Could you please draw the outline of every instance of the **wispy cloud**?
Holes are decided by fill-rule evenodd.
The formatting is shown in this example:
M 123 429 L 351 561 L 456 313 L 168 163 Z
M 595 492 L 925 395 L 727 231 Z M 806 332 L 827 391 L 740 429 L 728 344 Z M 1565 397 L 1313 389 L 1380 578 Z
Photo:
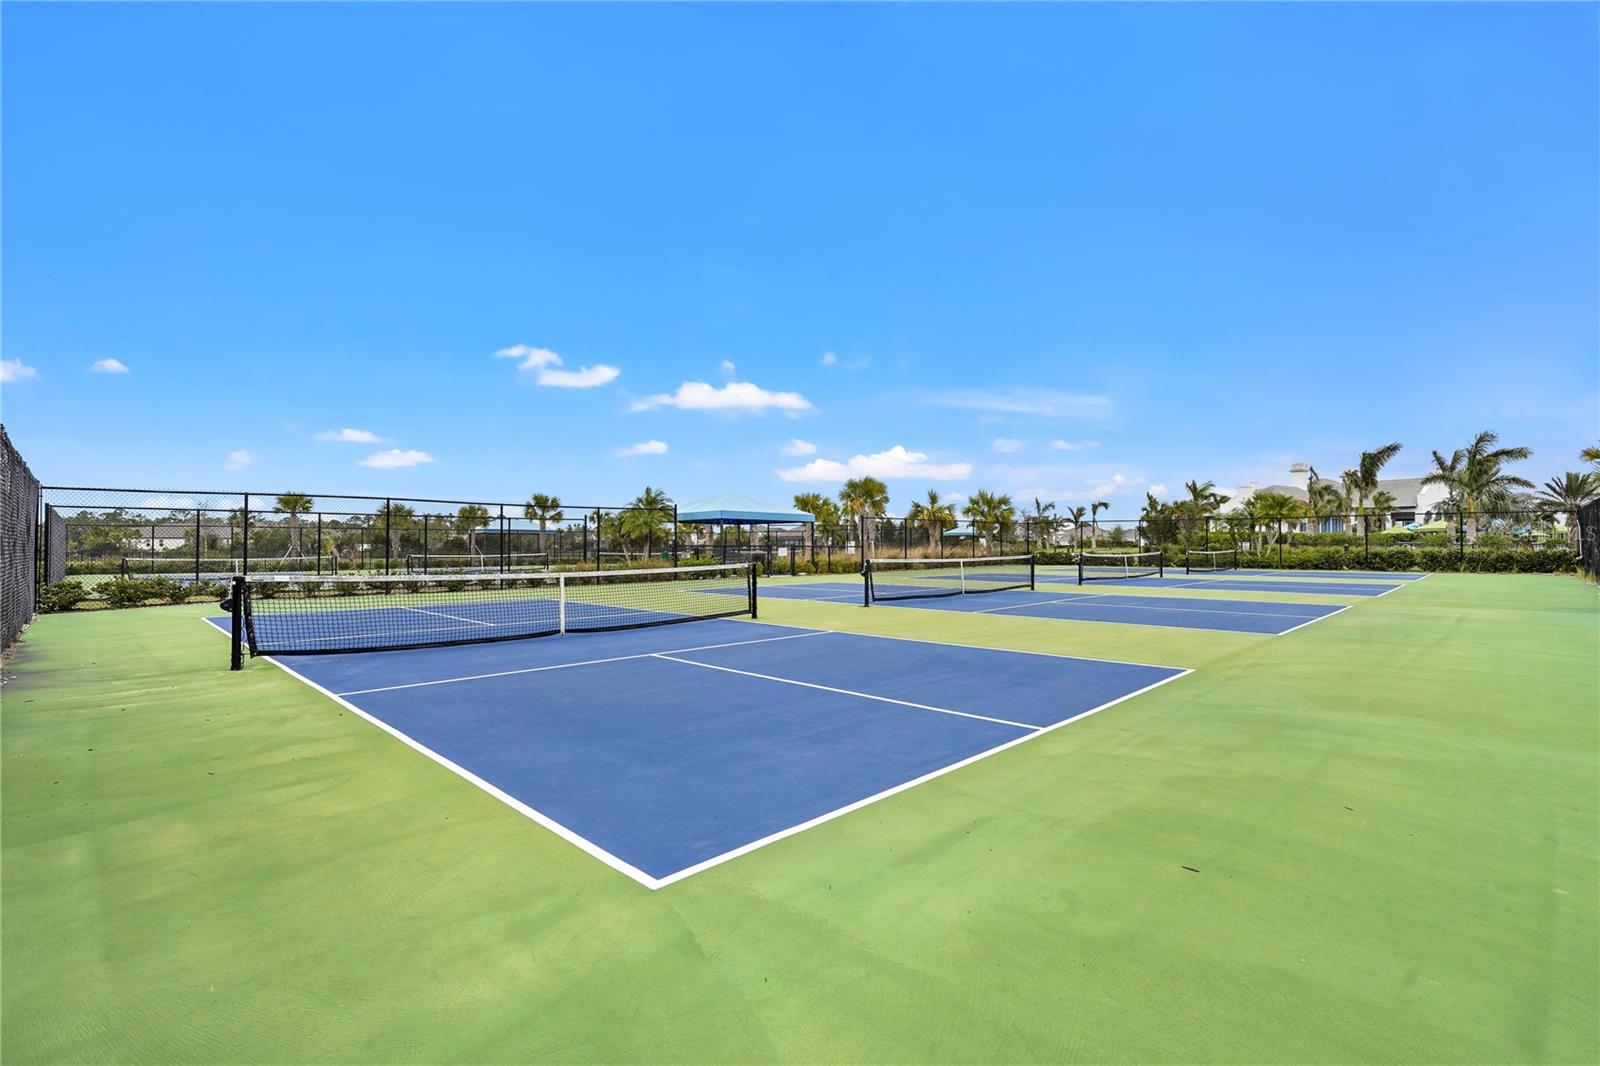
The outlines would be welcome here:
M 322 431 L 316 434 L 316 439 L 323 441 L 370 444 L 383 442 L 383 438 L 370 431 L 353 428 L 342 428 Z
M 919 402 L 938 407 L 972 410 L 986 413 L 1051 417 L 1103 418 L 1110 414 L 1111 400 L 1107 395 L 1021 387 L 1003 387 L 991 389 L 922 390 L 912 394 Z
M 835 366 L 838 362 L 838 356 L 833 352 L 829 351 L 824 353 L 820 359 L 820 364 L 824 366 Z
M 824 353 L 819 360 L 820 364 L 825 367 L 838 367 L 843 370 L 861 370 L 867 368 L 871 362 L 865 358 L 856 358 L 842 361 L 836 353 L 830 351 Z
M 1011 438 L 996 438 L 992 443 L 992 447 L 997 453 L 1012 454 L 1020 452 L 1025 449 L 1025 443 L 1019 439 Z
M 88 369 L 92 373 L 115 375 L 126 374 L 130 372 L 130 368 L 116 358 L 104 358 L 91 363 Z
M 250 465 L 255 462 L 255 458 L 249 451 L 240 449 L 230 452 L 225 459 L 224 466 L 226 470 L 238 470 Z
M 736 372 L 736 365 L 730 360 L 725 359 L 721 361 L 719 368 L 723 373 L 731 375 Z
M 557 369 L 564 365 L 561 357 L 553 350 L 522 345 L 516 345 L 494 352 L 495 358 L 518 359 L 517 371 L 535 374 L 535 384 L 548 387 L 588 388 L 607 384 L 620 376 L 620 369 L 608 365 L 582 366 L 576 371 Z
M 781 450 L 785 456 L 803 456 L 814 455 L 818 450 L 816 444 L 797 438 L 793 438 Z
M 1053 451 L 1075 451 L 1096 449 L 1100 447 L 1099 443 L 1095 441 L 1072 442 L 1060 439 L 1050 441 L 1049 448 Z
M 434 457 L 423 451 L 412 449 L 405 450 L 394 448 L 377 452 L 359 461 L 359 465 L 380 469 L 395 469 L 412 467 L 435 462 Z
M 663 407 L 676 407 L 682 410 L 711 410 L 740 411 L 760 413 L 772 408 L 794 415 L 814 408 L 803 395 L 796 392 L 766 390 L 750 382 L 732 382 L 720 387 L 703 382 L 683 382 L 674 393 L 653 395 L 632 401 L 631 410 L 638 412 Z
M 637 456 L 665 454 L 668 450 L 668 445 L 661 441 L 653 439 L 616 449 L 614 454 L 620 458 Z
M 1155 496 L 1159 499 L 1164 498 L 1168 495 L 1169 490 L 1167 484 L 1158 483 L 1149 486 L 1148 491 L 1150 494 Z
M 901 445 L 896 445 L 885 451 L 869 455 L 859 454 L 845 461 L 816 459 L 801 467 L 778 469 L 776 473 L 780 479 L 789 482 L 839 482 L 853 477 L 902 478 L 914 477 L 930 480 L 960 480 L 971 474 L 971 463 L 961 462 L 941 464 L 929 462 L 928 453 L 910 451 Z
M 23 363 L 19 357 L 15 359 L 0 359 L 0 383 L 15 383 L 37 379 L 39 375 L 35 368 Z

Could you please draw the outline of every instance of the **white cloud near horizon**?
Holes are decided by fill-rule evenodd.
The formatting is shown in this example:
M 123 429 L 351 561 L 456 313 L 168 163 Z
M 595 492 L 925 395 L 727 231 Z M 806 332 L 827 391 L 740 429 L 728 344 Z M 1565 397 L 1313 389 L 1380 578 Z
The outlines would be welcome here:
M 241 449 L 229 453 L 224 463 L 225 470 L 238 470 L 253 463 L 256 459 L 249 451 Z
M 665 454 L 668 450 L 668 445 L 661 441 L 653 439 L 617 449 L 613 453 L 620 458 L 648 455 L 654 455 Z
M 796 392 L 767 390 L 749 382 L 730 382 L 720 388 L 705 382 L 683 382 L 673 394 L 662 393 L 634 400 L 630 408 L 634 413 L 664 407 L 675 407 L 681 410 L 720 410 L 762 413 L 769 409 L 776 409 L 792 415 L 815 409 L 803 395 Z
M 869 455 L 858 454 L 843 462 L 829 459 L 816 459 L 800 467 L 777 469 L 777 476 L 785 482 L 832 482 L 866 476 L 886 479 L 915 477 L 930 480 L 957 480 L 969 477 L 973 466 L 965 462 L 942 464 L 930 463 L 927 453 L 910 451 L 898 443 L 885 451 Z
M 370 444 L 383 442 L 383 438 L 370 431 L 353 428 L 341 428 L 322 431 L 316 434 L 316 439 L 321 441 Z
M 1020 452 L 1025 449 L 1025 443 L 1019 439 L 1011 438 L 996 438 L 992 443 L 993 450 L 1005 454 L 1012 454 Z
M 103 358 L 92 363 L 89 367 L 89 372 L 94 373 L 117 375 L 130 373 L 130 368 L 116 358 Z
M 39 375 L 36 368 L 23 363 L 19 357 L 12 359 L 0 359 L 0 383 L 16 383 L 24 381 L 37 379 Z
M 517 345 L 495 351 L 494 357 L 518 359 L 517 371 L 535 373 L 535 383 L 541 386 L 571 388 L 589 388 L 607 384 L 620 376 L 621 371 L 616 367 L 603 364 L 592 366 L 582 366 L 576 371 L 560 369 L 564 364 L 562 358 L 553 350 L 523 345 Z
M 1111 404 L 1110 398 L 1102 394 L 1077 393 L 1060 390 L 1014 387 L 989 389 L 924 390 L 913 394 L 920 402 L 933 406 L 971 410 L 994 414 L 1026 415 L 1050 417 L 1078 417 L 1099 418 L 1109 415 Z
M 379 469 L 396 469 L 407 468 L 437 461 L 429 454 L 419 450 L 394 448 L 377 452 L 359 461 L 359 465 Z
M 788 456 L 807 456 L 816 454 L 818 449 L 815 444 L 798 438 L 793 438 L 781 450 L 782 454 Z
M 1100 446 L 1098 442 L 1092 441 L 1073 442 L 1060 439 L 1050 441 L 1049 448 L 1053 451 L 1074 451 L 1096 449 Z

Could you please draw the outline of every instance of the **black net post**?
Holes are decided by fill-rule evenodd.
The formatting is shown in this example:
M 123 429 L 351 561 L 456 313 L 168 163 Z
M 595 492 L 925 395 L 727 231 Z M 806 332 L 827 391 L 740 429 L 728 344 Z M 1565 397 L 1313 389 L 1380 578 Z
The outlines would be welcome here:
M 247 594 L 247 579 L 242 575 L 237 575 L 232 578 L 229 601 L 230 623 L 230 669 L 236 671 L 243 668 L 243 630 L 244 626 L 243 615 L 244 598 Z
M 870 606 L 872 601 L 872 577 L 870 560 L 863 557 L 862 567 L 863 589 L 863 606 Z
M 680 552 L 679 545 L 680 531 L 678 505 L 674 502 L 673 507 L 672 536 L 670 552 L 670 563 L 674 567 L 679 566 Z
M 1036 557 L 1029 552 L 1028 561 L 1029 572 L 1028 585 L 1029 590 L 1036 590 Z
M 201 562 L 202 550 L 202 511 L 197 508 L 195 512 L 194 537 L 194 576 L 196 583 L 200 582 L 202 566 Z
M 749 608 L 749 613 L 752 620 L 757 618 L 758 601 L 757 590 L 758 577 L 755 566 L 751 565 L 748 570 Z
M 320 510 L 317 514 L 316 537 L 316 554 L 317 558 L 316 573 L 320 576 L 322 572 L 323 559 L 324 555 L 323 534 L 323 516 Z

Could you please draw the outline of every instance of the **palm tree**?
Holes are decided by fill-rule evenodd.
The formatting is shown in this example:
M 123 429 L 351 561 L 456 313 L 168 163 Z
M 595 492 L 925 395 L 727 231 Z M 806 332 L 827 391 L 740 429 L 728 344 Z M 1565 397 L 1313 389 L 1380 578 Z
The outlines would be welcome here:
M 1366 501 L 1378 490 L 1379 476 L 1382 468 L 1402 450 L 1402 444 L 1395 442 L 1383 446 L 1373 451 L 1361 452 L 1355 471 L 1354 487 L 1356 491 L 1356 504 L 1362 515 L 1366 514 Z
M 865 555 L 871 555 L 876 531 L 874 522 L 868 520 L 881 515 L 888 507 L 888 488 L 882 481 L 871 477 L 848 479 L 840 489 L 839 500 L 842 512 L 855 520 L 862 531 L 862 550 Z
M 524 515 L 526 519 L 536 521 L 539 527 L 539 550 L 546 551 L 545 535 L 548 522 L 561 522 L 565 520 L 562 510 L 562 502 L 558 496 L 551 494 L 533 493 L 524 507 Z
M 814 492 L 794 494 L 792 502 L 796 510 L 811 515 L 815 521 L 807 527 L 808 543 L 808 551 L 814 555 L 815 551 L 815 534 L 816 524 L 823 522 L 822 513 L 825 505 L 831 505 L 831 501 L 821 494 Z
M 1394 495 L 1385 490 L 1377 489 L 1371 495 L 1371 511 L 1380 518 L 1380 529 L 1385 528 L 1389 517 L 1394 510 L 1396 499 Z
M 312 497 L 298 493 L 285 493 L 276 498 L 274 512 L 287 514 L 290 534 L 290 558 L 302 558 L 299 519 L 301 515 L 311 510 L 314 505 Z
M 1178 506 L 1160 500 L 1151 493 L 1147 492 L 1146 501 L 1140 515 L 1140 528 L 1146 545 L 1159 548 L 1178 539 Z M 1073 509 L 1076 519 L 1080 525 L 1086 509 L 1081 507 Z M 1077 545 L 1081 552 L 1081 527 Z
M 1040 531 L 1040 541 L 1047 545 L 1053 545 L 1056 534 L 1060 524 L 1060 519 L 1055 515 L 1056 507 L 1055 502 L 1043 502 L 1036 497 L 1033 502 L 1033 513 L 1030 517 L 1032 526 Z
M 1593 446 L 1582 449 L 1579 454 L 1580 459 L 1600 466 L 1600 446 Z
M 1090 504 L 1091 532 L 1091 547 L 1097 547 L 1098 531 L 1097 516 L 1100 510 L 1109 509 L 1110 505 L 1108 501 L 1095 501 Z
M 923 528 L 928 541 L 929 551 L 937 551 L 941 537 L 944 531 L 955 524 L 956 514 L 954 507 L 948 502 L 943 500 L 937 490 L 929 489 L 925 501 L 915 501 L 909 510 L 907 521 Z
M 1302 504 L 1294 498 L 1286 494 L 1262 492 L 1255 494 L 1249 502 L 1253 505 L 1257 518 L 1264 524 L 1271 524 L 1274 529 L 1285 528 L 1283 524 L 1287 523 L 1287 541 L 1292 547 L 1293 539 L 1293 523 L 1302 513 Z
M 1524 478 L 1503 472 L 1503 464 L 1529 459 L 1533 453 L 1527 447 L 1497 447 L 1498 435 L 1490 431 L 1481 431 L 1466 448 L 1456 450 L 1448 461 L 1437 451 L 1432 452 L 1436 469 L 1422 479 L 1423 484 L 1445 484 L 1459 500 L 1466 513 L 1470 538 L 1476 539 L 1479 526 L 1479 508 L 1499 506 L 1509 500 L 1515 488 L 1533 489 L 1533 483 Z
M 1548 513 L 1565 515 L 1569 542 L 1576 549 L 1578 532 L 1577 515 L 1579 508 L 1600 494 L 1600 474 L 1592 472 L 1574 472 L 1568 471 L 1560 478 L 1552 478 L 1546 482 L 1538 498 L 1540 504 Z
M 416 523 L 414 509 L 404 504 L 388 502 L 376 510 L 373 517 L 375 528 L 388 530 L 387 549 L 390 558 L 398 553 L 399 542 L 403 531 L 414 527 Z
M 974 539 L 978 536 L 980 526 L 986 530 L 992 529 L 997 539 L 1003 542 L 1015 518 L 1014 503 L 1009 495 L 992 493 L 979 488 L 968 498 L 960 513 L 974 526 Z
M 1073 529 L 1073 543 L 1075 547 L 1081 547 L 1081 529 L 1085 517 L 1088 513 L 1088 508 L 1083 506 L 1076 506 L 1069 509 L 1067 513 L 1072 523 Z
M 478 554 L 475 543 L 476 533 L 489 522 L 489 510 L 483 506 L 469 504 L 460 506 L 452 523 L 454 533 L 466 538 L 468 547 L 468 561 Z
M 662 491 L 646 486 L 642 493 L 629 503 L 629 507 L 621 513 L 618 529 L 624 540 L 644 544 L 646 554 L 651 553 L 658 537 L 664 541 L 673 518 L 672 501 Z
M 1311 531 L 1317 531 L 1317 519 L 1323 516 L 1332 516 L 1344 513 L 1350 506 L 1350 502 L 1338 483 L 1323 479 L 1310 481 L 1308 488 L 1308 499 L 1307 510 L 1311 517 Z

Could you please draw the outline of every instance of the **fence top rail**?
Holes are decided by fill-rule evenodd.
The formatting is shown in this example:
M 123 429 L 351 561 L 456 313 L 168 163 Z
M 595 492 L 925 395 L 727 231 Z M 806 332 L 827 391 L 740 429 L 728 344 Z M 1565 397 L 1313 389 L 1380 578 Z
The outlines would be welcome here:
M 290 493 L 229 490 L 160 489 L 131 487 L 108 487 L 41 485 L 41 493 L 59 492 L 90 493 L 140 493 L 164 496 L 212 496 L 272 498 Z M 467 504 L 508 508 L 521 508 L 528 506 L 528 501 L 508 502 L 486 500 L 442 499 L 397 494 L 377 495 L 336 493 L 294 492 L 314 499 L 341 500 L 358 500 L 380 502 L 394 501 L 436 504 Z M 652 509 L 633 504 L 617 505 L 592 505 L 561 502 L 559 510 L 588 511 L 622 511 Z M 218 508 L 198 506 L 176 507 L 173 510 L 214 510 Z M 676 502 L 669 499 L 659 509 L 676 508 Z M 314 506 L 305 513 L 314 513 L 319 509 Z

